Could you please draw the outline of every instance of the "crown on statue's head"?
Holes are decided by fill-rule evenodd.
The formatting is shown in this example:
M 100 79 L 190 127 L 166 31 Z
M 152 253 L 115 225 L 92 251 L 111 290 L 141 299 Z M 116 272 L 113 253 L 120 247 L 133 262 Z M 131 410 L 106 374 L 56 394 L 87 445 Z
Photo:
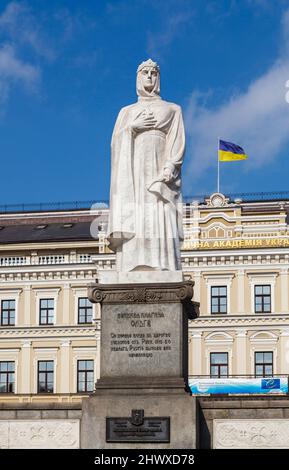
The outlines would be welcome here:
M 159 73 L 160 72 L 160 68 L 159 68 L 158 64 L 150 59 L 147 59 L 149 60 L 143 62 L 138 66 L 137 73 L 140 72 L 143 68 L 148 67 L 156 69 Z

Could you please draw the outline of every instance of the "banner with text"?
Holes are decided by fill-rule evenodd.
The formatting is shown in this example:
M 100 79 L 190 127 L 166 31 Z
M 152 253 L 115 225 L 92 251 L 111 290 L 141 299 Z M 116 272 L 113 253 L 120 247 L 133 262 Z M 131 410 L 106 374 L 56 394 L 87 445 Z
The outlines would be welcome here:
M 196 395 L 209 394 L 280 394 L 284 394 L 288 393 L 288 377 L 284 377 L 280 378 L 219 378 L 197 379 L 189 379 L 189 384 L 192 394 Z

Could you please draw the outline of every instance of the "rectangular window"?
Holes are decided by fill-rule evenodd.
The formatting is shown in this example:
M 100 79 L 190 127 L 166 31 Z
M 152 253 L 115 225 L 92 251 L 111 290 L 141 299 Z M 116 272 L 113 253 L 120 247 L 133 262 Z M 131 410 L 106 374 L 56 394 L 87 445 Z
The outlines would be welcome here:
M 271 286 L 269 285 L 255 285 L 255 313 L 271 313 Z
M 0 362 L 0 393 L 14 393 L 15 381 L 15 363 L 11 361 L 7 362 Z
M 210 374 L 211 378 L 215 378 L 228 377 L 228 354 L 227 352 L 221 353 L 223 352 L 217 353 L 210 353 Z
M 78 298 L 78 322 L 79 324 L 88 323 L 92 323 L 92 304 L 89 300 L 88 298 Z
M 40 325 L 53 324 L 54 322 L 54 299 L 40 299 L 39 308 L 40 306 L 39 319 L 39 323 Z
M 225 286 L 212 286 L 211 289 L 211 313 L 214 314 L 226 314 L 227 312 L 227 287 Z
M 273 375 L 273 352 L 255 352 L 255 376 L 258 377 L 272 377 Z
M 78 360 L 77 363 L 77 392 L 92 392 L 94 389 L 94 361 L 92 360 Z
M 54 361 L 38 361 L 38 393 L 53 393 L 54 389 Z
M 1 325 L 4 326 L 14 326 L 15 324 L 15 300 L 1 300 Z

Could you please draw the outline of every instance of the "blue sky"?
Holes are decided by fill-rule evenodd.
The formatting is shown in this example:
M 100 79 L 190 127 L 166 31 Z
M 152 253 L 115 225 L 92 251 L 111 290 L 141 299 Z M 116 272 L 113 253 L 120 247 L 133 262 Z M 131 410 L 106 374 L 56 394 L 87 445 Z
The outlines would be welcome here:
M 88 200 L 106 200 L 109 196 L 110 154 L 110 137 L 119 108 L 135 101 L 135 71 L 139 63 L 149 57 L 158 62 L 161 68 L 161 96 L 182 106 L 186 126 L 187 146 L 183 174 L 185 195 L 210 193 L 216 190 L 217 136 L 243 146 L 249 155 L 248 161 L 221 164 L 221 190 L 227 193 L 284 190 L 289 190 L 289 0 L 221 0 L 215 1 L 193 0 L 44 0 L 10 1 L 0 0 L 0 152 L 2 167 L 0 203 Z

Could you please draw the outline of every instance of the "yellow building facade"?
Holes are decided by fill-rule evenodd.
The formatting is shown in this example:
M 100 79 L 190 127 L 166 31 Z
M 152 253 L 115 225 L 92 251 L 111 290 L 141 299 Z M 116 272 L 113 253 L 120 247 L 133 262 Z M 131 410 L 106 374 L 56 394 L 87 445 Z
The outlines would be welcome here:
M 95 281 L 98 269 L 114 269 L 114 254 L 108 251 L 105 234 L 108 209 L 95 206 L 91 209 L 1 213 L 0 220 L 0 401 L 27 402 L 45 401 L 77 402 L 91 390 L 99 375 L 101 318 L 98 306 L 90 304 L 87 298 L 87 285 Z M 184 224 L 185 238 L 182 250 L 183 271 L 195 281 L 194 300 L 200 302 L 200 316 L 189 323 L 189 375 L 198 377 L 255 376 L 289 375 L 289 234 L 288 215 L 289 201 L 264 200 L 254 201 L 231 200 L 220 194 L 214 194 L 206 199 L 184 204 Z
M 200 301 L 200 317 L 190 323 L 189 339 L 190 343 L 190 366 L 189 373 L 194 376 L 257 376 L 288 375 L 289 371 L 289 309 L 289 289 L 288 264 L 289 256 L 288 205 L 288 201 L 275 201 L 243 202 L 239 200 L 232 201 L 219 194 L 215 194 L 201 203 L 187 206 L 184 219 L 186 237 L 183 247 L 183 268 L 185 272 L 190 273 L 195 283 L 195 300 Z

